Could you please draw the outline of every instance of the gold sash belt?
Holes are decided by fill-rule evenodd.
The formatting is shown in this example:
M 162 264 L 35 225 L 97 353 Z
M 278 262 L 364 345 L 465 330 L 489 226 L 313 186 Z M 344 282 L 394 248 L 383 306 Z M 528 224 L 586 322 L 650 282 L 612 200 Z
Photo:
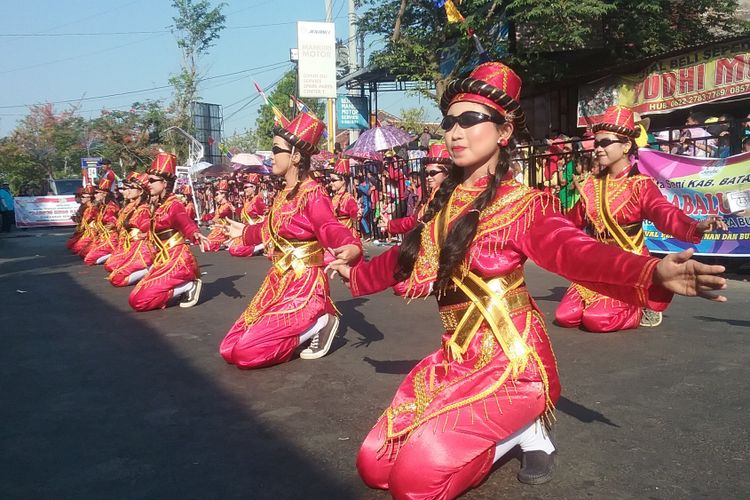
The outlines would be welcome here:
M 324 263 L 324 250 L 321 244 L 316 240 L 311 241 L 286 242 L 290 244 L 280 247 L 276 247 L 272 257 L 273 264 L 277 271 L 282 274 L 286 272 L 291 268 L 297 277 L 301 276 L 305 269 L 312 267 L 321 267 Z
M 157 246 L 158 252 L 154 260 L 155 264 L 162 264 L 168 261 L 169 257 L 168 250 L 185 242 L 184 238 L 180 232 L 173 230 L 166 230 L 156 233 L 152 233 L 154 237 L 152 239 Z
M 524 371 L 531 351 L 510 317 L 511 312 L 531 305 L 530 298 L 524 284 L 523 270 L 519 268 L 507 275 L 486 281 L 471 271 L 463 280 L 454 277 L 453 281 L 458 291 L 464 294 L 468 300 L 462 303 L 440 306 L 441 318 L 447 331 L 454 331 L 445 347 L 449 358 L 461 362 L 470 345 L 472 340 L 482 325 L 486 323 L 510 362 L 511 376 L 515 379 Z

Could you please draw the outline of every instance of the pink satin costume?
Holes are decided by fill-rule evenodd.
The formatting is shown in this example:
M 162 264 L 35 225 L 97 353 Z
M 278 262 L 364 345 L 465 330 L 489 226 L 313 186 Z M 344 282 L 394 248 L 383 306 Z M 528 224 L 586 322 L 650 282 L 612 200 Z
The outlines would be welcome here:
M 184 206 L 174 194 L 170 194 L 154 211 L 150 219 L 141 220 L 140 230 L 149 233 L 150 241 L 154 244 L 156 251 L 153 264 L 146 276 L 135 286 L 129 297 L 129 302 L 132 308 L 138 311 L 146 311 L 166 307 L 168 302 L 172 297 L 174 288 L 196 279 L 199 275 L 199 267 L 185 240 L 191 240 L 199 230 L 198 226 L 187 214 Z
M 616 178 L 599 178 L 591 176 L 584 181 L 580 199 L 567 216 L 578 227 L 584 229 L 599 241 L 633 253 L 648 255 L 648 251 L 644 244 L 642 221 L 646 219 L 652 221 L 659 230 L 687 242 L 698 243 L 701 237 L 695 232 L 698 221 L 689 217 L 667 200 L 650 177 L 639 175 L 629 176 L 625 170 Z M 642 317 L 642 308 L 590 289 L 582 283 L 574 282 L 568 289 L 555 313 L 555 322 L 561 326 L 569 328 L 581 326 L 591 332 L 602 333 L 637 328 Z
M 394 498 L 453 498 L 482 481 L 492 468 L 495 445 L 553 410 L 561 392 L 558 371 L 542 314 L 525 288 L 523 266 L 528 257 L 542 267 L 624 301 L 661 310 L 671 301 L 671 293 L 650 283 L 657 259 L 626 253 L 614 247 L 602 245 L 575 227 L 560 211 L 558 199 L 505 178 L 493 201 L 481 214 L 477 234 L 469 249 L 462 277 L 453 279 L 456 286 L 437 298 L 444 329 L 441 347 L 417 364 L 400 385 L 393 400 L 363 442 L 357 458 L 358 471 L 366 484 L 374 488 L 389 489 Z M 422 297 L 430 294 L 438 269 L 439 246 L 452 222 L 465 212 L 483 189 L 481 185 L 477 188 L 458 187 L 445 207 L 423 230 L 421 247 L 412 274 L 405 283 L 407 297 Z M 352 269 L 350 283 L 353 296 L 375 293 L 396 285 L 394 274 L 399 253 L 398 247 Z
M 116 287 L 122 287 L 130 285 L 129 278 L 132 273 L 146 269 L 152 265 L 156 251 L 154 244 L 148 236 L 148 232 L 144 232 L 139 228 L 150 226 L 150 206 L 146 203 L 141 203 L 127 213 L 121 222 L 121 229 L 120 244 L 116 253 L 106 262 L 105 267 L 110 273 L 108 277 L 111 284 Z
M 93 231 L 95 235 L 88 246 L 79 253 L 83 258 L 85 264 L 90 266 L 95 264 L 100 257 L 113 253 L 117 242 L 118 233 L 115 228 L 119 210 L 118 204 L 113 201 L 109 201 L 99 209 L 96 219 L 93 225 Z
M 224 220 L 231 217 L 233 213 L 232 204 L 226 201 L 217 207 L 213 219 L 213 226 L 207 237 L 211 243 L 206 251 L 217 252 L 221 246 L 227 239 L 227 238 L 224 232 Z
M 246 226 L 243 235 L 243 244 L 250 247 L 264 242 L 266 254 L 274 261 L 264 281 L 246 309 L 231 328 L 220 345 L 220 354 L 229 363 L 244 369 L 264 367 L 288 361 L 299 344 L 299 335 L 312 327 L 323 314 L 337 314 L 330 297 L 328 280 L 323 270 L 323 254 L 326 248 L 335 248 L 347 244 L 359 244 L 349 229 L 339 223 L 333 213 L 330 199 L 321 185 L 309 179 L 301 184 L 298 192 L 292 200 L 285 200 L 290 190 L 281 191 L 276 196 L 269 214 L 263 223 Z
M 261 194 L 256 194 L 249 200 L 245 201 L 240 212 L 240 221 L 246 224 L 259 224 L 263 221 L 268 210 L 268 208 Z M 236 238 L 230 241 L 228 251 L 232 256 L 241 257 L 252 256 L 255 250 L 255 246 L 244 245 L 242 238 Z

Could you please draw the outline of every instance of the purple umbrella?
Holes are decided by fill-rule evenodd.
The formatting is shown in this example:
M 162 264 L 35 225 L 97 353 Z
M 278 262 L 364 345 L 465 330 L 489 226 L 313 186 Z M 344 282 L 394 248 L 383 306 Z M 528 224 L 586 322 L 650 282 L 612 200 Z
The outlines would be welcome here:
M 354 157 L 358 154 L 388 150 L 409 142 L 413 140 L 414 136 L 399 128 L 391 126 L 381 126 L 372 128 L 362 133 L 358 139 L 346 152 Z

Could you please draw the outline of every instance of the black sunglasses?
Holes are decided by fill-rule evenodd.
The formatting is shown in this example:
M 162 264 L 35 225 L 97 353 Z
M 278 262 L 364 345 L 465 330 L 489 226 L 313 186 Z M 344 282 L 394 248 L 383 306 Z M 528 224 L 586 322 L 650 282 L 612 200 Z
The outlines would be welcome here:
M 148 181 L 150 183 L 154 183 L 163 181 L 163 179 L 159 178 L 149 178 Z
M 273 146 L 272 148 L 272 152 L 274 155 L 283 153 L 287 153 L 291 154 L 292 151 L 287 149 L 282 148 L 278 146 Z
M 440 174 L 446 173 L 445 172 L 444 170 L 425 170 L 425 175 L 429 177 L 434 177 Z
M 623 143 L 627 142 L 627 140 L 619 139 L 613 139 L 606 138 L 599 140 L 595 140 L 593 144 L 595 149 L 599 147 L 606 148 L 612 144 L 617 143 Z
M 451 115 L 446 115 L 441 122 L 440 128 L 446 131 L 451 130 L 457 124 L 464 129 L 477 125 L 484 122 L 491 122 L 499 124 L 505 123 L 505 120 L 501 116 L 495 115 L 491 115 L 474 111 L 466 111 L 457 116 Z
M 343 181 L 343 178 L 337 178 L 331 177 L 330 180 L 331 183 L 336 182 Z

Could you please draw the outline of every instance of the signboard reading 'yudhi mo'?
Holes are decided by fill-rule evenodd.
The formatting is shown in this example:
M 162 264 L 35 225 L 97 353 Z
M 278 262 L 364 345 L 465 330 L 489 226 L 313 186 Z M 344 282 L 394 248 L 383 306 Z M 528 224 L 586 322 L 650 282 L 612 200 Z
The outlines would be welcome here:
M 333 23 L 311 22 L 297 22 L 298 46 L 298 86 L 299 96 L 303 98 L 336 98 L 336 72 L 335 27 Z
M 369 103 L 366 97 L 339 95 L 337 98 L 336 108 L 337 112 L 337 128 L 342 129 L 365 129 L 369 128 L 369 124 L 368 120 L 369 114 Z
M 689 108 L 696 105 L 750 95 L 750 38 L 739 41 L 713 45 L 654 62 L 640 74 L 608 77 L 579 88 L 578 117 L 578 126 L 584 127 L 596 121 L 604 112 L 608 106 L 617 104 L 632 107 L 642 115 L 665 113 L 678 109 Z
M 737 257 L 750 257 L 750 211 L 743 211 L 746 205 L 741 202 L 750 187 L 750 152 L 721 159 L 710 159 L 672 155 L 648 149 L 640 149 L 638 167 L 641 172 L 653 178 L 666 198 L 689 216 L 698 219 L 703 219 L 710 215 L 720 215 L 730 228 L 727 232 L 717 231 L 705 234 L 701 242 L 696 245 L 678 240 L 661 232 L 649 221 L 644 222 L 643 227 L 647 245 L 650 251 L 658 253 L 678 252 L 695 246 L 697 254 Z

